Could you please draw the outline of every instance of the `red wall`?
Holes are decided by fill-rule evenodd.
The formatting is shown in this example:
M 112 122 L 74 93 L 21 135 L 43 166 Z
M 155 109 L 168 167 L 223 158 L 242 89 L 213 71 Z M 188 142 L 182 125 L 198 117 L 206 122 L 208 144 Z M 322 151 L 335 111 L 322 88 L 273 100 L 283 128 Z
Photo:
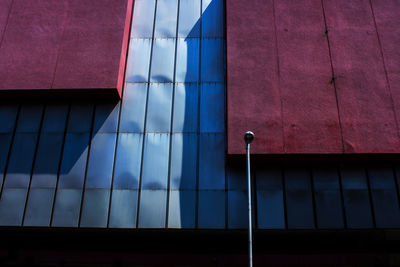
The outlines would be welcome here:
M 360 0 L 355 1 L 341 0 L 237 0 L 226 1 L 227 15 L 228 123 L 228 154 L 244 154 L 243 133 L 247 130 L 253 130 L 256 136 L 251 150 L 257 154 L 287 154 L 396 153 L 400 152 L 399 124 L 400 98 L 400 87 L 396 81 L 400 81 L 400 53 L 398 47 L 400 40 L 400 1 Z
M 72 93 L 81 90 L 93 89 L 94 95 L 100 92 L 121 93 L 127 48 L 133 0 L 121 0 L 115 1 L 101 0 L 7 0 L 0 3 L 0 92 L 10 92 L 23 89 L 33 90 L 40 89 L 69 89 L 64 91 Z

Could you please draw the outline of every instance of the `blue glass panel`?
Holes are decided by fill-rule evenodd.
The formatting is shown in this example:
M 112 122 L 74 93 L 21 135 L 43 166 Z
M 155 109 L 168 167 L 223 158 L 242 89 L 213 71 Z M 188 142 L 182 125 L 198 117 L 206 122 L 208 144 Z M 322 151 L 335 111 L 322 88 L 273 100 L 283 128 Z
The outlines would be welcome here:
M 120 122 L 120 132 L 143 132 L 146 107 L 147 84 L 143 83 L 139 84 L 135 83 L 127 83 L 124 90 L 124 96 L 122 102 L 122 106 Z
M 231 164 L 227 166 L 227 175 L 228 189 L 231 190 L 247 190 L 247 177 L 246 168 L 245 164 Z M 254 180 L 253 178 L 253 182 L 254 184 Z
M 119 105 L 120 102 L 117 103 L 101 104 L 96 105 L 96 110 L 95 114 L 94 127 L 93 132 L 96 133 L 115 133 L 117 130 L 118 119 L 120 106 Z
M 247 191 L 228 191 L 228 228 L 247 228 L 248 226 L 248 202 Z
M 219 82 L 224 83 L 225 73 L 224 50 L 224 39 L 202 39 L 201 56 L 201 81 L 206 82 Z
M 142 181 L 142 188 L 147 189 L 166 189 L 167 187 L 169 155 L 169 150 L 170 134 L 151 134 L 146 134 L 145 141 L 143 160 Z
M 313 206 L 312 197 L 313 192 L 311 190 L 310 172 L 308 170 L 301 168 L 292 167 L 286 169 L 284 175 L 285 175 L 286 197 L 287 216 L 288 224 L 288 228 L 299 229 L 310 229 L 315 227 L 314 222 Z
M 57 176 L 60 161 L 64 135 L 60 133 L 46 133 L 42 132 L 40 140 L 34 169 L 32 179 L 31 187 L 47 187 L 51 188 L 56 186 Z
M 171 38 L 176 37 L 178 9 L 178 0 L 157 0 L 157 9 L 156 16 L 155 29 L 154 38 Z
M 23 105 L 21 109 L 18 121 L 18 123 L 16 131 L 19 132 L 34 133 L 39 131 L 41 119 L 42 118 L 43 106 L 41 105 Z
M 225 124 L 225 88 L 223 84 L 202 84 L 201 89 L 201 94 L 200 121 L 200 132 L 224 132 Z
M 55 204 L 54 209 L 52 226 L 61 227 L 77 227 L 79 222 L 80 209 L 81 205 L 82 190 L 72 189 L 58 189 L 56 196 Z
M 157 83 L 152 83 L 149 88 L 148 108 L 147 112 L 146 129 L 147 132 L 169 132 L 171 127 L 172 96 L 173 88 L 173 84 Z
M 171 153 L 171 159 L 170 182 L 170 188 L 175 189 L 195 189 L 196 185 L 197 155 L 197 134 L 173 134 L 172 138 Z
M 194 228 L 195 226 L 196 197 L 196 191 L 176 190 L 170 190 L 169 203 L 168 224 L 168 228 Z
M 257 223 L 259 229 L 284 229 L 285 227 L 284 203 L 283 198 L 283 191 L 279 189 L 265 189 L 261 190 L 257 190 Z
M 10 158 L 8 166 L 8 170 L 5 179 L 5 188 L 27 188 L 30 180 L 31 173 L 33 162 L 37 139 L 38 134 L 24 133 L 16 133 L 15 136 Z
M 89 134 L 84 134 L 68 133 L 66 137 L 62 159 L 62 163 L 60 172 L 59 183 L 59 188 L 82 188 L 85 174 L 86 167 L 88 146 L 89 140 Z
M 107 225 L 108 213 L 110 197 L 110 190 L 104 189 L 86 189 L 85 191 L 83 205 L 82 209 L 81 227 L 106 227 Z
M 110 188 L 111 186 L 112 174 L 113 170 L 114 158 L 116 139 L 116 134 L 106 133 L 97 133 L 92 139 L 91 148 L 89 157 L 89 161 L 87 173 L 86 188 Z
M 129 46 L 129 58 L 134 59 L 127 61 L 125 82 L 148 82 L 149 66 L 150 62 L 151 46 L 152 42 L 151 39 L 131 39 Z
M 313 169 L 313 176 L 314 192 L 317 223 L 318 228 L 342 228 L 344 227 L 341 195 L 338 177 L 338 171 L 336 168 L 328 166 L 322 166 Z
M 62 133 L 65 131 L 67 115 L 68 115 L 68 105 L 65 105 L 55 104 L 53 105 L 49 105 L 46 107 L 43 122 L 42 128 L 42 132 L 47 132 Z
M 112 198 L 110 214 L 110 218 L 109 227 L 116 228 L 135 228 L 136 226 L 137 209 L 138 199 L 138 190 L 117 190 L 113 189 Z
M 132 25 L 131 36 L 137 38 L 151 38 L 152 36 L 154 19 L 155 5 L 155 0 L 135 0 L 134 11 Z
M 257 189 L 260 190 L 269 190 L 273 189 L 282 190 L 283 186 L 282 178 L 282 171 L 280 167 L 271 167 L 267 166 L 269 167 L 260 167 L 256 169 L 256 179 Z
M 0 107 L 0 133 L 12 133 L 14 130 L 15 123 L 18 112 L 18 106 L 16 105 L 3 105 L 1 106 Z
M 17 189 L 7 188 L 3 190 L 2 195 L 0 199 L 0 226 L 21 226 L 22 220 L 25 204 L 26 199 L 27 189 Z
M 173 114 L 173 132 L 185 132 L 196 133 L 198 126 L 198 84 L 175 84 L 175 92 Z
M 3 176 L 5 171 L 8 155 L 11 143 L 12 138 L 12 134 L 10 133 L 0 133 L 0 185 L 1 185 L 3 180 Z
M 347 228 L 369 228 L 373 227 L 371 211 L 368 188 L 366 177 L 366 173 L 364 167 L 351 165 L 353 166 L 346 165 L 341 170 L 342 183 L 343 191 L 344 209 L 346 213 Z
M 207 228 L 211 229 L 218 228 L 225 228 L 225 191 L 220 190 L 214 191 L 206 191 L 202 190 L 197 194 L 199 194 L 198 213 L 198 228 Z
M 201 4 L 200 0 L 180 0 L 179 21 L 179 26 L 178 37 L 200 37 L 200 12 Z
M 173 80 L 174 69 L 175 47 L 175 39 L 154 39 L 152 59 L 151 70 L 151 82 L 172 82 Z
M 200 134 L 199 171 L 199 189 L 225 189 L 225 138 L 224 134 Z
M 70 132 L 85 133 L 89 133 L 91 129 L 92 123 L 92 119 L 94 107 L 92 104 L 76 104 L 71 106 L 71 108 L 68 125 L 67 131 Z
M 177 47 L 176 70 L 176 82 L 198 82 L 199 78 L 199 63 L 200 43 L 199 39 L 178 39 Z
M 166 210 L 167 190 L 141 190 L 140 202 L 139 219 L 138 224 L 139 228 L 164 228 L 166 219 Z
M 116 189 L 137 189 L 139 185 L 139 181 L 143 140 L 143 135 L 141 134 L 119 133 L 117 152 L 115 164 L 114 183 L 113 187 Z
M 50 222 L 53 203 L 54 197 L 54 189 L 42 189 L 32 188 L 29 193 L 29 197 L 26 209 L 25 217 L 24 222 L 24 226 L 49 226 Z
M 393 169 L 388 166 L 377 166 L 375 167 L 369 167 L 368 171 L 370 182 L 372 199 L 375 217 L 376 227 L 381 228 L 396 228 L 400 226 L 400 214 L 398 198 L 396 190 L 395 182 L 393 174 Z
M 203 0 L 202 3 L 203 4 L 202 11 L 202 37 L 215 37 L 224 38 L 224 0 Z

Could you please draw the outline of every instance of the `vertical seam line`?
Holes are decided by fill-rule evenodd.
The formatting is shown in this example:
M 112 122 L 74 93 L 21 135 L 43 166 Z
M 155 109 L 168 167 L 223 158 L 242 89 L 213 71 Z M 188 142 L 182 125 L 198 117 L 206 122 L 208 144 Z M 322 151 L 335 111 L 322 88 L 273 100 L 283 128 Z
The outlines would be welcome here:
M 332 82 L 334 88 L 336 103 L 339 126 L 341 136 L 342 148 L 342 153 L 345 153 L 345 145 L 343 131 L 340 108 L 336 82 L 334 69 L 332 55 L 332 51 L 330 43 L 329 35 L 328 31 L 329 31 L 326 17 L 325 8 L 323 2 L 323 0 L 321 0 L 321 4 L 323 16 L 325 27 L 326 38 L 328 46 L 329 55 L 331 68 L 332 78 L 331 82 Z
M 276 58 L 276 62 L 278 81 L 278 90 L 280 102 L 281 122 L 282 147 L 283 153 L 286 153 L 286 143 L 285 139 L 284 122 L 283 101 L 281 89 L 280 78 L 280 60 L 279 56 L 278 39 L 275 9 L 275 0 L 272 0 L 272 6 L 273 16 L 274 28 L 275 46 Z
M 390 83 L 389 76 L 387 69 L 384 55 L 383 50 L 383 48 L 380 36 L 378 32 L 378 27 L 376 21 L 375 13 L 372 4 L 371 0 L 369 0 L 371 12 L 373 19 L 376 34 L 379 46 L 380 52 L 382 59 L 382 64 L 384 69 L 386 82 L 388 87 L 390 96 L 392 109 L 394 116 L 397 133 L 398 138 L 400 138 L 400 131 L 394 101 L 392 91 Z
M 141 158 L 140 172 L 139 181 L 138 196 L 137 207 L 136 224 L 136 228 L 139 228 L 140 204 L 141 200 L 142 182 L 143 170 L 144 150 L 145 146 L 146 136 L 147 135 L 146 130 L 148 107 L 149 92 L 150 86 L 150 81 L 152 64 L 153 50 L 155 37 L 154 36 L 155 32 L 156 20 L 158 1 L 159 0 L 155 0 L 155 7 L 154 12 L 153 25 L 151 41 L 151 48 L 149 62 L 148 78 L 147 83 L 145 111 L 145 115 L 143 129 L 142 149 Z

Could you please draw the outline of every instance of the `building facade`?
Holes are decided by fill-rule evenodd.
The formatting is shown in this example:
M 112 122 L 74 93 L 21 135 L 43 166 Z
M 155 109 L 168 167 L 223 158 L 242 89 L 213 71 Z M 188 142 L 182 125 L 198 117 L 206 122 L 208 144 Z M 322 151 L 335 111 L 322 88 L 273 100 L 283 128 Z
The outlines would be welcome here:
M 228 143 L 229 134 L 245 134 L 235 123 L 245 122 L 245 127 L 261 127 L 250 123 L 270 112 L 268 96 L 254 90 L 270 72 L 275 72 L 286 95 L 295 94 L 297 99 L 283 98 L 285 113 L 302 113 L 301 94 L 311 103 L 310 96 L 323 97 L 315 93 L 323 78 L 299 78 L 303 72 L 292 72 L 288 64 L 301 64 L 291 58 L 286 42 L 292 42 L 305 62 L 312 65 L 317 49 L 302 54 L 301 49 L 310 39 L 299 31 L 292 36 L 279 39 L 281 27 L 290 32 L 302 19 L 297 16 L 311 10 L 316 17 L 324 19 L 328 11 L 332 22 L 344 10 L 357 9 L 376 30 L 366 33 L 379 43 L 383 40 L 377 29 L 375 4 L 380 1 L 349 1 L 354 5 L 336 4 L 330 1 L 158 0 L 135 0 L 130 7 L 128 1 L 122 1 L 120 14 L 132 14 L 123 85 L 120 91 L 121 99 L 72 96 L 64 92 L 51 98 L 15 97 L 6 85 L 11 74 L 0 77 L 1 88 L 8 91 L 0 107 L 0 226 L 5 240 L 1 248 L 1 259 L 4 264 L 96 265 L 167 266 L 245 266 L 247 249 L 247 184 L 243 152 L 244 144 L 236 140 Z M 261 142 L 272 127 L 255 131 L 253 171 L 254 190 L 255 266 L 280 265 L 320 265 L 395 264 L 398 257 L 397 243 L 400 224 L 399 191 L 400 167 L 397 147 L 382 147 L 382 151 L 362 151 L 363 145 L 388 140 L 388 133 L 374 124 L 372 140 L 368 134 L 351 135 L 361 144 L 354 153 L 341 152 L 319 145 L 322 150 L 315 152 L 313 145 L 338 141 L 323 131 L 318 132 L 322 116 L 309 115 L 306 111 L 302 116 L 287 116 L 287 125 L 306 119 L 300 131 L 286 132 L 288 153 L 268 152 L 270 141 Z M 340 63 L 340 58 L 329 46 L 339 46 L 340 36 L 329 43 L 325 31 L 336 32 L 335 23 L 328 27 L 325 19 L 320 32 L 311 34 L 325 41 L 327 56 L 327 74 L 317 67 L 310 73 L 327 79 L 326 84 L 341 93 L 340 74 L 333 75 L 329 55 Z M 34 8 L 22 6 L 24 1 L 15 0 L 2 4 L 10 10 L 4 18 L 4 28 L 0 46 L 0 58 L 10 58 L 5 47 L 13 40 L 12 21 L 18 19 L 17 8 Z M 362 122 L 372 117 L 372 122 L 392 123 L 379 105 L 369 105 L 369 109 L 354 109 Z M 353 66 L 358 71 L 357 80 L 368 76 L 369 72 L 359 69 L 345 50 L 346 66 Z M 383 86 L 395 85 L 396 64 L 392 63 Z M 257 50 L 258 58 L 246 58 L 246 52 L 239 61 L 233 51 L 241 46 L 244 52 Z M 392 1 L 378 10 L 390 9 L 394 13 L 400 10 L 400 1 Z M 263 19 L 259 24 L 249 25 L 234 16 L 241 13 L 253 23 Z M 246 26 L 257 31 L 244 43 Z M 303 90 L 298 95 L 291 77 L 299 82 Z M 264 47 L 278 58 L 271 60 L 260 47 Z M 273 13 L 252 13 L 244 6 Z M 266 62 L 266 70 L 258 69 L 257 60 Z M 280 52 L 262 44 L 262 39 L 270 45 L 275 43 Z M 261 26 L 268 22 L 277 23 L 278 27 L 266 28 Z M 375 82 L 373 78 L 360 82 L 360 87 Z M 246 111 L 254 103 L 258 104 L 250 116 Z M 278 70 L 270 69 L 268 62 L 278 63 Z M 256 101 L 257 97 L 263 98 L 265 109 Z M 66 1 L 66 7 L 72 8 L 75 1 Z M 366 130 L 368 121 L 356 131 Z M 243 90 L 243 95 L 238 99 L 237 89 Z M 242 106 L 239 102 L 248 100 L 249 106 Z M 313 84 L 307 96 L 304 89 Z M 89 7 L 97 1 L 85 1 Z M 247 87 L 240 88 L 240 78 Z M 10 65 L 3 64 L 2 69 L 9 69 Z M 305 14 L 304 21 L 313 16 Z M 78 74 L 84 76 L 84 68 Z M 324 112 L 324 104 L 318 113 Z M 342 118 L 346 124 L 346 113 Z

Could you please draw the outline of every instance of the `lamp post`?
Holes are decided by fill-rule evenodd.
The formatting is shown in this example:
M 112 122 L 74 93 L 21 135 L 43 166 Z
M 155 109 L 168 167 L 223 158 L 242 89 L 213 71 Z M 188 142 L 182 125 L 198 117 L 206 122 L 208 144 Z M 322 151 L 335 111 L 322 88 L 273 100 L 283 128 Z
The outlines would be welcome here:
M 247 168 L 248 190 L 248 218 L 249 222 L 248 231 L 249 237 L 248 241 L 249 255 L 249 267 L 253 267 L 252 243 L 252 196 L 251 192 L 252 192 L 251 182 L 250 161 L 250 145 L 251 143 L 254 139 L 254 133 L 250 131 L 247 131 L 244 136 L 244 140 L 246 145 L 246 150 Z

